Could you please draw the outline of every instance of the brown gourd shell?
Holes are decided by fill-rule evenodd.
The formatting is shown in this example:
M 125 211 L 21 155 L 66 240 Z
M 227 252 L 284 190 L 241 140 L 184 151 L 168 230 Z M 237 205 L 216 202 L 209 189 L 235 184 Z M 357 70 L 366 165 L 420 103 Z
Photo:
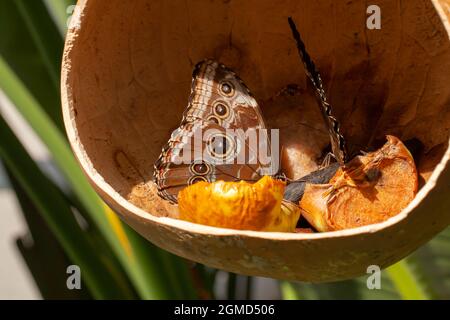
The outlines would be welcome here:
M 450 122 L 450 26 L 448 20 L 450 0 L 380 1 L 382 26 L 381 30 L 367 30 L 367 1 L 302 0 L 282 1 L 255 0 L 251 1 L 159 1 L 155 0 L 105 1 L 80 0 L 74 13 L 67 38 L 62 71 L 62 102 L 67 133 L 75 154 L 90 181 L 100 195 L 128 224 L 154 244 L 183 257 L 214 267 L 242 274 L 316 282 L 340 280 L 365 274 L 369 265 L 388 266 L 406 256 L 450 224 L 450 170 L 448 145 Z M 316 143 L 307 142 L 307 154 L 317 158 L 327 141 L 317 117 L 315 101 L 308 86 L 286 21 L 288 16 L 293 16 L 321 73 L 337 118 L 341 120 L 343 133 L 353 148 L 365 149 L 391 133 L 404 141 L 415 137 L 425 145 L 417 163 L 422 181 L 418 195 L 400 214 L 382 223 L 348 230 L 315 234 L 277 233 L 233 230 L 210 227 L 170 218 L 176 208 L 158 198 L 155 186 L 151 181 L 153 164 L 173 129 L 178 126 L 189 95 L 191 71 L 195 63 L 207 57 L 217 59 L 233 68 L 251 89 L 270 123 L 280 114 L 284 126 L 298 125 L 298 143 L 302 144 L 302 136 L 315 137 Z M 296 105 L 283 106 L 277 95 L 287 84 L 297 84 L 301 91 L 294 96 Z M 291 117 L 282 114 L 287 110 L 298 110 Z M 311 169 L 311 162 L 305 161 L 305 166 Z

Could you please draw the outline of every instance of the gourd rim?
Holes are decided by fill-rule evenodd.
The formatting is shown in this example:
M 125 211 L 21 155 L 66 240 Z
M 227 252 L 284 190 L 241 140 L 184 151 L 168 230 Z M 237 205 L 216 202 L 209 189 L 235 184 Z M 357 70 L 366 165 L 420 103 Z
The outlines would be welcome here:
M 413 201 L 397 215 L 383 222 L 355 228 L 337 231 L 317 233 L 301 233 L 269 232 L 245 230 L 238 230 L 207 226 L 167 217 L 159 217 L 147 212 L 131 203 L 122 196 L 109 185 L 94 167 L 78 137 L 75 117 L 73 115 L 73 102 L 69 80 L 71 71 L 71 55 L 77 32 L 81 28 L 85 14 L 88 0 L 79 0 L 70 23 L 65 45 L 63 59 L 61 75 L 61 93 L 64 122 L 69 141 L 75 156 L 89 179 L 96 187 L 107 195 L 118 205 L 128 212 L 152 223 L 168 228 L 174 228 L 184 232 L 221 237 L 238 237 L 257 238 L 263 240 L 292 241 L 303 240 L 315 240 L 357 236 L 377 232 L 393 226 L 408 218 L 413 211 L 435 188 L 439 178 L 449 161 L 450 155 L 450 139 L 445 153 L 426 183 L 419 191 Z M 448 34 L 450 35 L 450 23 L 440 3 L 436 0 L 431 0 Z

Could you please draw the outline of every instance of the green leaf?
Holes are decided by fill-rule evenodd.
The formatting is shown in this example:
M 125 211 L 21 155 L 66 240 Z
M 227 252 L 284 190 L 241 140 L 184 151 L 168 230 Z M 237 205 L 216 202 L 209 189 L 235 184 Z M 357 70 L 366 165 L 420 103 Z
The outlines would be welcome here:
M 83 234 L 74 217 L 71 208 L 60 191 L 40 170 L 27 153 L 0 115 L 0 135 L 2 139 L 0 145 L 0 156 L 4 161 L 28 196 L 44 218 L 49 227 L 60 242 L 70 258 L 81 268 L 83 278 L 93 296 L 100 299 L 119 298 L 132 298 L 132 292 L 123 287 L 118 285 L 115 278 L 109 273 L 104 271 L 107 267 L 101 255 Z
M 388 268 L 382 272 L 382 286 L 381 290 L 368 290 L 365 282 L 367 277 L 341 282 L 324 284 L 291 284 L 291 287 L 283 287 L 285 283 L 280 283 L 284 298 L 295 297 L 291 290 L 294 288 L 298 294 L 306 299 L 399 299 L 412 300 L 435 299 L 448 299 L 450 296 L 450 228 L 448 228 L 432 240 L 407 258 Z
M 425 288 L 419 278 L 418 274 L 414 270 L 411 265 L 405 260 L 403 260 L 386 269 L 386 271 L 400 295 L 402 299 L 407 300 L 426 300 L 430 298 L 430 296 L 427 292 Z
M 19 0 L 15 2 L 0 0 L 0 30 L 12 29 L 13 36 L 0 38 L 0 54 L 4 60 L 0 62 L 0 85 L 49 148 L 57 164 L 69 182 L 76 197 L 72 201 L 91 223 L 93 221 L 111 245 L 133 280 L 143 298 L 153 298 L 174 296 L 181 297 L 196 297 L 195 291 L 186 266 L 180 259 L 162 251 L 151 245 L 122 223 L 103 204 L 87 183 L 72 155 L 63 135 L 57 132 L 63 128 L 59 103 L 59 88 L 57 84 L 59 80 L 59 67 L 63 47 L 61 35 L 65 32 L 65 24 L 68 17 L 67 7 L 74 1 L 62 0 L 39 0 L 33 1 Z M 166 268 L 163 274 L 152 266 L 166 263 L 170 260 L 177 268 Z M 130 259 L 131 254 L 140 252 L 136 258 L 139 262 Z M 60 34 L 50 18 L 57 22 L 60 29 Z M 167 283 L 171 283 L 173 288 L 167 288 Z M 35 61 L 34 65 L 26 64 L 30 61 Z M 9 84 L 9 77 L 15 80 Z M 163 258 L 167 262 L 157 261 Z
M 19 79 L 9 67 L 1 56 L 0 58 L 0 86 L 16 107 L 47 146 L 57 165 L 72 187 L 74 192 L 89 215 L 115 252 L 142 298 L 147 299 L 167 299 L 180 296 L 180 292 L 185 289 L 195 295 L 192 282 L 180 281 L 176 288 L 168 288 L 166 283 L 170 283 L 167 273 L 158 268 L 159 250 L 152 246 L 128 227 L 122 224 L 120 220 L 107 208 L 92 189 L 78 165 L 64 137 Z
M 14 2 L 16 5 L 37 48 L 41 58 L 47 69 L 54 87 L 58 90 L 59 86 L 61 57 L 62 56 L 63 40 L 61 35 L 58 31 L 43 1 L 39 0 L 30 1 L 26 0 L 15 0 Z
M 450 228 L 447 228 L 432 240 L 418 250 L 411 256 L 407 258 L 408 263 L 412 266 L 412 269 L 416 276 L 420 285 L 429 297 L 436 299 L 450 299 Z
M 450 299 L 450 228 L 448 228 L 437 236 L 427 244 L 405 259 L 390 267 L 382 271 L 382 286 L 381 290 L 368 290 L 365 282 L 367 277 L 362 277 L 357 279 L 335 283 L 319 284 L 307 284 L 299 283 L 287 285 L 281 282 L 281 290 L 285 299 L 302 297 L 306 299 L 402 299 L 411 300 L 434 299 Z
M 280 285 L 281 295 L 283 300 L 301 300 L 301 297 L 299 291 L 295 286 L 295 285 L 287 281 L 280 281 Z
M 187 261 L 161 249 L 157 248 L 156 249 L 159 253 L 159 258 L 162 263 L 162 270 L 165 270 L 168 276 L 169 280 L 169 284 L 172 288 L 176 288 L 176 294 L 178 298 L 183 299 L 198 299 L 199 295 L 197 292 L 192 275 L 193 270 L 189 270 L 190 268 Z M 202 287 L 201 290 L 207 290 L 206 287 Z
M 83 282 L 81 290 L 67 290 L 66 281 L 67 277 L 66 270 L 67 267 L 74 264 L 68 257 L 55 236 L 53 234 L 35 206 L 13 174 L 5 167 L 10 183 L 11 187 L 15 192 L 22 212 L 29 230 L 26 234 L 16 239 L 16 244 L 30 271 L 39 289 L 44 300 L 53 299 L 61 299 L 65 300 L 70 299 L 93 299 L 84 283 Z
M 0 38 L 0 55 L 19 78 L 29 91 L 43 108 L 46 113 L 53 121 L 60 130 L 64 131 L 61 110 L 59 87 L 52 79 L 48 66 L 44 63 L 40 52 L 36 45 L 36 38 L 32 37 L 27 23 L 16 5 L 16 1 L 6 0 L 0 0 L 0 31 L 2 36 Z M 59 39 L 48 45 L 60 48 L 58 58 L 55 53 L 53 64 L 59 64 L 61 60 L 63 44 L 63 40 L 61 36 Z M 50 35 L 44 46 L 55 37 Z M 39 16 L 44 19 L 45 13 L 40 12 Z M 37 3 L 42 0 L 36 1 L 27 1 L 27 3 Z M 45 37 L 45 33 L 39 36 Z
M 382 270 L 381 275 L 381 289 L 372 289 L 372 290 L 367 287 L 367 276 L 360 277 L 355 279 L 337 282 L 329 283 L 312 284 L 306 283 L 291 283 L 288 285 L 282 282 L 281 285 L 282 298 L 288 299 L 323 300 L 336 300 L 340 299 L 351 300 L 392 300 L 400 298 L 395 288 L 386 272 Z
M 73 12 L 74 6 L 76 2 L 75 0 L 45 0 L 45 4 L 46 4 L 53 17 L 55 22 L 58 26 L 60 32 L 63 36 L 66 32 L 67 28 L 67 23 L 70 17 Z

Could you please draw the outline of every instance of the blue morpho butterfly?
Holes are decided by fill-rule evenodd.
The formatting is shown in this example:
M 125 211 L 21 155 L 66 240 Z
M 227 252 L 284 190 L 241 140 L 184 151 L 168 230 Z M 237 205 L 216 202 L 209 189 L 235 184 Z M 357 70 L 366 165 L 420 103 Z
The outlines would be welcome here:
M 193 77 L 189 102 L 180 125 L 173 133 L 154 166 L 154 180 L 157 186 L 159 196 L 173 203 L 177 203 L 177 194 L 184 188 L 199 181 L 213 182 L 218 180 L 231 181 L 256 181 L 264 175 L 269 175 L 284 178 L 280 170 L 277 150 L 273 151 L 260 108 L 244 82 L 231 70 L 222 64 L 212 60 L 204 60 L 196 65 L 193 72 Z M 293 21 L 290 17 L 289 23 L 308 77 L 314 86 L 321 111 L 329 132 L 333 157 L 338 161 L 297 181 L 289 181 L 284 196 L 285 200 L 296 203 L 301 199 L 306 183 L 324 183 L 329 181 L 339 167 L 345 164 L 346 158 L 344 139 L 339 132 L 339 122 L 331 115 L 331 107 L 327 100 L 320 75 L 306 50 Z M 256 144 L 246 139 L 238 139 L 228 133 L 231 128 L 242 132 L 257 132 Z M 245 161 L 236 161 L 241 154 L 245 155 Z

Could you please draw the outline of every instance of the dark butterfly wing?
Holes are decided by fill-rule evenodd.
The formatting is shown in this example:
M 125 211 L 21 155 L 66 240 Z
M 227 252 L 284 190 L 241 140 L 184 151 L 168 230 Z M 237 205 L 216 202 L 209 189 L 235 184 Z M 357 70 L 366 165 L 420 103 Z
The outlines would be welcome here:
M 292 181 L 288 184 L 285 190 L 284 195 L 284 200 L 297 204 L 302 198 L 307 184 L 327 184 L 336 173 L 340 166 L 338 162 L 336 162 L 326 167 L 313 172 L 306 176 L 298 180 Z
M 231 181 L 245 180 L 250 181 L 255 181 L 265 174 L 271 174 L 274 170 L 270 155 L 270 146 L 264 122 L 258 104 L 242 81 L 233 71 L 213 60 L 206 60 L 196 65 L 193 74 L 193 79 L 189 103 L 184 113 L 180 127 L 172 133 L 170 140 L 164 148 L 154 167 L 154 179 L 161 197 L 176 204 L 178 192 L 187 186 L 200 181 L 214 182 L 218 180 Z M 253 128 L 256 135 L 256 143 L 251 143 L 250 139 L 243 138 L 230 133 L 231 129 L 239 129 L 243 132 Z M 269 151 L 269 161 L 263 161 L 260 150 Z
M 345 141 L 340 132 L 340 126 L 338 121 L 332 114 L 331 106 L 329 103 L 325 92 L 320 74 L 310 56 L 307 52 L 304 44 L 292 18 L 288 17 L 288 21 L 294 38 L 297 44 L 297 48 L 301 59 L 305 67 L 306 74 L 311 81 L 316 91 L 316 94 L 323 117 L 328 129 L 330 137 L 332 150 L 334 156 L 341 166 L 343 166 L 347 160 Z

